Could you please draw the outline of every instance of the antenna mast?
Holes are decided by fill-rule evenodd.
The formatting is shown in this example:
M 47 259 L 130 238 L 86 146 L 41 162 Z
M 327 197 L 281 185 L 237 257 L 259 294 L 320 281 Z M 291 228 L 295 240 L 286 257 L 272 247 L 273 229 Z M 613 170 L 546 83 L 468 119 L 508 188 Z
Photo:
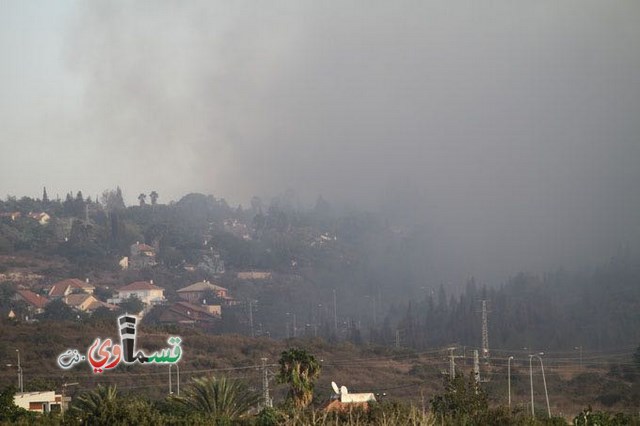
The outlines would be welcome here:
M 488 319 L 487 300 L 482 300 L 482 351 L 484 359 L 489 358 L 489 348 L 488 327 Z
M 263 393 L 263 403 L 265 407 L 272 407 L 272 401 L 270 397 L 269 388 L 268 370 L 266 364 L 267 358 L 261 358 L 262 381 Z

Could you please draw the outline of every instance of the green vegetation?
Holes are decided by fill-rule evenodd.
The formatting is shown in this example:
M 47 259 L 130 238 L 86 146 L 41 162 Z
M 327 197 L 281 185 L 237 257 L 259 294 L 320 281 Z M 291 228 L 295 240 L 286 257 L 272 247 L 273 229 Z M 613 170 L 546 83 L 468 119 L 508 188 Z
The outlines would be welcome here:
M 76 398 L 70 410 L 64 413 L 36 414 L 16 407 L 13 401 L 14 388 L 6 388 L 0 395 L 0 424 L 77 425 L 81 424 L 102 425 L 211 425 L 273 426 L 278 425 L 401 425 L 520 425 L 524 426 L 563 425 L 570 424 L 561 417 L 543 418 L 532 418 L 518 410 L 510 411 L 504 407 L 488 407 L 486 399 L 473 383 L 460 376 L 449 385 L 444 393 L 433 397 L 431 412 L 426 412 L 413 405 L 396 401 L 387 401 L 335 411 L 327 411 L 320 407 L 306 408 L 295 408 L 289 405 L 257 410 L 259 397 L 247 390 L 245 383 L 219 378 L 204 377 L 194 380 L 184 397 L 171 396 L 160 401 L 152 402 L 138 397 L 120 395 L 114 386 L 98 386 Z M 589 407 L 576 415 L 572 424 L 579 426 L 597 425 L 603 426 L 640 425 L 640 416 L 599 411 L 594 411 Z M 455 395 L 461 391 L 463 396 Z
M 313 398 L 313 393 L 314 383 L 320 375 L 321 368 L 319 363 L 313 355 L 309 354 L 306 350 L 298 348 L 293 348 L 286 351 L 282 352 L 279 362 L 280 368 L 278 379 L 281 383 L 287 383 L 290 387 L 288 396 L 295 408 L 303 408 L 309 405 Z
M 225 378 L 203 377 L 194 379 L 182 396 L 174 396 L 175 401 L 183 406 L 190 412 L 196 413 L 204 417 L 219 422 L 228 423 L 237 420 L 258 404 L 260 397 L 258 393 L 250 391 L 244 382 Z

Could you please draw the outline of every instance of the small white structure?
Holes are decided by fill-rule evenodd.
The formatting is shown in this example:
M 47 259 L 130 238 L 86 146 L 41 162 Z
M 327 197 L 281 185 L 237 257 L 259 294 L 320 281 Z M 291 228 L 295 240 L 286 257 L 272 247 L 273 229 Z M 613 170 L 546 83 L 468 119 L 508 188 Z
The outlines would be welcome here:
M 119 261 L 119 265 L 122 270 L 127 270 L 129 267 L 129 258 L 126 256 Z
M 339 389 L 336 383 L 332 381 L 331 384 L 335 394 L 334 393 L 333 399 L 339 399 L 341 403 L 361 403 L 374 402 L 376 401 L 374 393 L 349 393 L 346 386 L 341 386 Z
M 30 392 L 16 393 L 14 396 L 14 402 L 17 406 L 33 412 L 47 413 L 51 411 L 52 406 L 56 406 L 60 407 L 62 400 L 62 396 L 55 393 L 55 391 L 41 391 L 37 392 Z
M 236 273 L 239 280 L 270 280 L 272 277 L 272 273 L 267 271 L 245 271 Z

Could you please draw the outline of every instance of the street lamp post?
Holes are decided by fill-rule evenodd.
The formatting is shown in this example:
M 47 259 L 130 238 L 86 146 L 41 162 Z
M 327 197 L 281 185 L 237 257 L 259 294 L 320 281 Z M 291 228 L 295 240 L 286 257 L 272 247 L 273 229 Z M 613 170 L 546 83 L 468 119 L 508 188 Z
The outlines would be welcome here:
M 536 418 L 535 417 L 534 401 L 533 390 L 533 385 L 532 364 L 532 359 L 534 355 L 529 355 L 530 376 L 530 380 L 531 400 L 531 409 L 532 417 Z
M 510 410 L 511 408 L 511 369 L 510 365 L 511 361 L 515 358 L 512 356 L 511 355 L 508 359 L 508 405 Z
M 180 377 L 179 366 L 180 365 L 176 364 L 177 372 L 177 394 L 179 397 L 180 393 Z
M 20 359 L 20 353 L 19 349 L 16 349 L 17 354 L 18 366 L 17 364 L 18 370 L 18 382 L 21 394 L 22 393 L 24 392 L 23 385 L 23 376 L 21 364 Z
M 542 351 L 539 355 L 535 355 L 539 360 L 540 361 L 542 374 L 545 393 L 546 401 L 548 412 L 548 416 L 550 419 L 551 415 L 550 406 L 547 388 L 546 381 L 542 359 L 540 355 L 543 355 Z

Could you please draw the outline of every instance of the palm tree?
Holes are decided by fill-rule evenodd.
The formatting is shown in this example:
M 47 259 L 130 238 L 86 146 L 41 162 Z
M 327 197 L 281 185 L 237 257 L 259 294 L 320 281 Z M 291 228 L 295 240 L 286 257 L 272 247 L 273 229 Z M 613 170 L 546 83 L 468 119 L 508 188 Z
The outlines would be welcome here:
M 313 392 L 314 382 L 320 375 L 321 366 L 314 356 L 303 349 L 293 348 L 282 352 L 279 362 L 280 366 L 280 371 L 278 375 L 278 381 L 281 383 L 286 383 L 290 385 L 289 395 L 295 407 L 300 408 L 306 407 L 313 400 Z
M 76 399 L 70 411 L 75 415 L 86 421 L 89 424 L 110 424 L 109 420 L 112 419 L 117 407 L 117 400 L 118 398 L 116 386 L 106 386 L 98 385 L 98 387 L 92 391 L 85 393 Z
M 138 198 L 140 205 L 140 206 L 144 206 L 146 203 L 146 199 L 147 195 L 143 193 L 141 193 L 138 197 Z
M 151 198 L 151 203 L 152 205 L 156 205 L 157 203 L 157 199 L 159 198 L 159 194 L 154 190 L 149 194 L 150 200 Z
M 218 378 L 212 377 L 201 377 L 193 380 L 191 384 L 185 391 L 183 396 L 174 396 L 173 399 L 189 409 L 207 416 L 220 419 L 231 420 L 236 419 L 246 413 L 261 400 L 258 393 L 251 391 L 245 383 L 237 380 L 232 380 L 222 377 Z

